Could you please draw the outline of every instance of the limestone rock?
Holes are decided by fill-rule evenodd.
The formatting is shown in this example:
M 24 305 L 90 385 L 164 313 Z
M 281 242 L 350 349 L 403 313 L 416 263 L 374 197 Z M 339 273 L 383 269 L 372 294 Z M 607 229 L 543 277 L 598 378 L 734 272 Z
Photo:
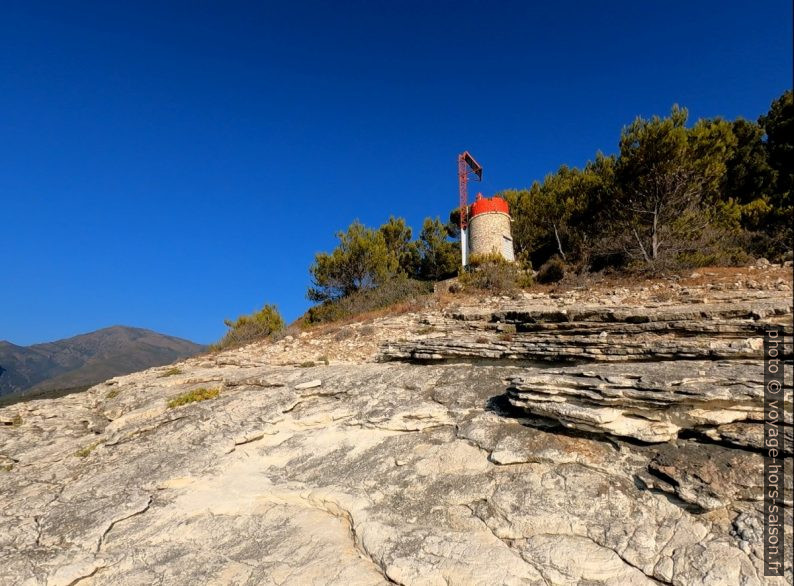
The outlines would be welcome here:
M 295 385 L 295 390 L 304 390 L 319 387 L 322 385 L 322 381 L 318 379 L 313 379 L 315 380 L 308 381 Z
M 713 510 L 725 507 L 736 501 L 761 503 L 763 499 L 763 457 L 759 454 L 743 450 L 729 449 L 716 445 L 695 444 L 690 442 L 679 442 L 660 446 L 648 464 L 648 474 L 641 475 L 641 480 L 649 487 L 673 494 L 682 500 L 704 510 Z M 787 475 L 784 500 L 791 502 L 792 496 L 791 479 Z
M 572 428 L 632 438 L 646 442 L 666 442 L 674 439 L 683 431 L 695 431 L 716 439 L 724 435 L 740 445 L 753 446 L 751 435 L 737 432 L 763 420 L 763 374 L 757 361 L 681 361 L 670 362 L 636 363 L 629 367 L 597 365 L 544 370 L 539 374 L 511 377 L 507 394 L 512 405 L 536 415 L 553 418 Z M 790 402 L 792 397 L 789 380 L 786 401 Z M 785 422 L 792 425 L 791 413 L 785 413 Z M 726 428 L 726 424 L 740 425 Z
M 759 292 L 749 301 L 722 298 L 709 303 L 698 304 L 691 298 L 685 303 L 654 306 L 646 303 L 615 308 L 600 303 L 592 305 L 574 304 L 561 300 L 545 299 L 543 304 L 509 302 L 510 307 L 486 311 L 480 306 L 449 311 L 433 322 L 442 334 L 428 339 L 390 340 L 381 344 L 379 357 L 381 361 L 402 360 L 422 362 L 454 359 L 523 360 L 556 362 L 614 362 L 681 359 L 736 359 L 761 357 L 763 332 L 766 324 L 779 324 L 785 328 L 785 355 L 792 356 L 792 303 L 789 297 L 780 293 Z
M 320 330 L 183 361 L 180 376 L 162 378 L 156 369 L 117 378 L 78 394 L 0 406 L 0 584 L 483 584 L 637 584 L 784 585 L 794 578 L 789 557 L 783 578 L 764 578 L 759 463 L 762 388 L 758 340 L 765 323 L 781 323 L 790 336 L 791 300 L 775 289 L 709 289 L 709 303 L 697 303 L 707 289 L 682 280 L 632 287 L 616 286 L 549 293 L 532 290 L 516 300 L 467 301 Z M 221 389 L 218 397 L 169 409 L 167 400 L 201 386 Z M 793 543 L 790 483 L 782 498 L 787 543 Z M 755 271 L 762 288 L 783 269 Z M 783 430 L 791 442 L 791 416 Z

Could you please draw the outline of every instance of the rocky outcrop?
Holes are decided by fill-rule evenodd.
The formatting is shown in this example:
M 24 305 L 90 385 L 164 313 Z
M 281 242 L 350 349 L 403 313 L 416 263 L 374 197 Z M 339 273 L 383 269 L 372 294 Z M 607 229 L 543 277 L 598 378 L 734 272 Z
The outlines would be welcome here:
M 517 374 L 512 366 L 365 364 L 297 368 L 265 365 L 227 366 L 221 356 L 183 364 L 184 374 L 166 377 L 156 370 L 116 379 L 80 395 L 17 405 L 21 423 L 0 429 L 2 451 L 12 468 L 0 474 L 3 495 L 0 540 L 0 579 L 3 583 L 102 584 L 151 583 L 326 583 L 575 584 L 748 584 L 781 583 L 762 577 L 759 535 L 735 529 L 740 516 L 750 528 L 761 518 L 758 487 L 736 484 L 736 477 L 758 467 L 759 454 L 741 452 L 750 462 L 737 461 L 733 449 L 713 444 L 709 453 L 728 459 L 709 474 L 697 472 L 703 446 L 683 439 L 675 452 L 569 432 L 546 419 L 532 420 L 504 401 L 504 380 Z M 166 401 L 188 390 L 212 386 L 222 389 L 218 398 L 170 409 Z
M 508 395 L 512 404 L 533 414 L 553 418 L 572 428 L 636 439 L 645 442 L 664 442 L 673 440 L 683 432 L 691 432 L 749 448 L 758 448 L 763 426 L 763 373 L 758 361 L 738 360 L 734 361 L 673 361 L 545 369 L 541 372 L 511 377 Z M 789 368 L 785 401 L 791 405 L 791 373 Z M 792 425 L 791 413 L 785 413 L 785 423 Z M 787 450 L 791 454 L 790 431 L 788 427 L 789 439 Z
M 715 510 L 730 506 L 734 502 L 739 501 L 760 503 L 763 499 L 763 459 L 759 454 L 743 450 L 729 449 L 716 445 L 677 441 L 655 447 L 653 457 L 649 460 L 646 473 L 637 475 L 646 487 L 660 490 L 673 495 L 701 510 Z M 791 476 L 786 476 L 785 492 L 781 501 L 791 503 L 792 499 Z
M 664 339 L 675 347 L 707 348 L 710 337 L 719 350 L 741 341 L 737 328 L 756 328 L 767 319 L 791 319 L 782 299 L 764 289 L 774 313 L 759 318 L 726 314 L 700 319 L 704 328 L 683 318 L 649 322 L 535 319 L 538 330 L 530 332 L 529 306 L 542 305 L 543 299 L 493 300 L 482 319 L 458 319 L 475 309 L 430 306 L 419 312 L 311 332 L 278 341 L 189 359 L 174 369 L 159 368 L 112 379 L 83 392 L 56 399 L 33 400 L 0 409 L 0 584 L 402 584 L 783 585 L 792 581 L 790 560 L 784 578 L 763 577 L 759 362 L 754 358 L 655 361 L 665 353 L 647 354 L 653 361 L 591 361 L 564 366 L 508 360 L 418 364 L 413 359 L 375 363 L 376 353 L 400 344 L 419 346 L 444 338 L 501 340 L 509 336 L 556 336 L 571 341 L 570 324 L 594 338 L 611 325 L 619 340 L 641 337 L 653 347 Z M 788 545 L 793 543 L 790 481 L 781 497 Z M 678 330 L 629 330 L 676 322 Z M 546 297 L 550 316 L 566 299 Z M 168 402 L 186 396 L 215 398 L 194 402 Z
M 669 360 L 758 358 L 761 354 L 764 327 L 770 324 L 784 325 L 789 338 L 786 354 L 791 355 L 791 301 L 788 294 L 758 292 L 753 301 L 735 301 L 725 298 L 706 303 L 699 297 L 688 303 L 657 305 L 634 302 L 634 306 L 613 307 L 601 305 L 580 305 L 575 298 L 547 299 L 543 305 L 524 302 L 503 303 L 499 309 L 485 310 L 477 306 L 448 311 L 439 317 L 425 318 L 425 322 L 435 330 L 428 338 L 386 342 L 381 346 L 380 360 L 430 361 L 470 359 L 505 359 L 552 362 L 617 362 L 647 360 Z

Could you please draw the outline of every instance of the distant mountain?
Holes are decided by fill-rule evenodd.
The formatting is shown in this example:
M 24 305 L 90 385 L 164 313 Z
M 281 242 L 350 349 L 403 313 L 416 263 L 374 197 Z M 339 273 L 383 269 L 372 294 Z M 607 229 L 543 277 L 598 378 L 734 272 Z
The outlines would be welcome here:
M 201 352 L 205 347 L 184 339 L 163 335 L 149 330 L 119 326 L 115 326 L 57 341 L 27 346 L 19 346 L 6 341 L 0 341 L 0 396 L 15 394 L 27 394 L 93 385 L 118 375 L 126 374 L 151 367 L 168 364 Z

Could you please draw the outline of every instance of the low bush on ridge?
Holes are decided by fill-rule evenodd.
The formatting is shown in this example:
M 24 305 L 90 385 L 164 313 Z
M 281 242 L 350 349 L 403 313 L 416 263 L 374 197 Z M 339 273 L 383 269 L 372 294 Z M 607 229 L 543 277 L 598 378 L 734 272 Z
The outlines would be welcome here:
M 500 255 L 495 253 L 484 255 L 472 255 L 467 270 L 461 273 L 459 280 L 463 287 L 498 294 L 512 294 L 523 288 L 531 286 L 533 282 L 531 267 L 521 261 L 515 262 L 510 262 Z
M 270 337 L 282 331 L 285 326 L 284 320 L 275 305 L 267 304 L 260 310 L 252 314 L 238 317 L 235 321 L 225 320 L 225 324 L 229 329 L 223 338 L 217 343 L 211 346 L 211 350 L 216 351 L 243 345 L 258 340 Z
M 560 282 L 565 276 L 565 264 L 559 257 L 553 256 L 541 266 L 536 276 L 537 282 L 542 284 Z
M 308 325 L 338 321 L 363 313 L 388 307 L 395 304 L 409 300 L 414 300 L 433 291 L 433 282 L 419 281 L 403 277 L 397 277 L 376 287 L 360 290 L 338 299 L 328 300 L 310 308 L 303 318 L 304 323 Z

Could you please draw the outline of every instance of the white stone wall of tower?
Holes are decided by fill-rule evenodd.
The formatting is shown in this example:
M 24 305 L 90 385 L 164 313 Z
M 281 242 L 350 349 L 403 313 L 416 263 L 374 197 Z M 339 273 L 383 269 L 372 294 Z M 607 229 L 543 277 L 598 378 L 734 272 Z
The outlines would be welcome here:
M 512 236 L 511 231 L 511 220 L 509 215 L 502 212 L 485 212 L 472 217 L 469 222 L 469 249 L 470 255 L 485 255 L 493 253 L 499 254 L 509 260 L 514 260 Z

